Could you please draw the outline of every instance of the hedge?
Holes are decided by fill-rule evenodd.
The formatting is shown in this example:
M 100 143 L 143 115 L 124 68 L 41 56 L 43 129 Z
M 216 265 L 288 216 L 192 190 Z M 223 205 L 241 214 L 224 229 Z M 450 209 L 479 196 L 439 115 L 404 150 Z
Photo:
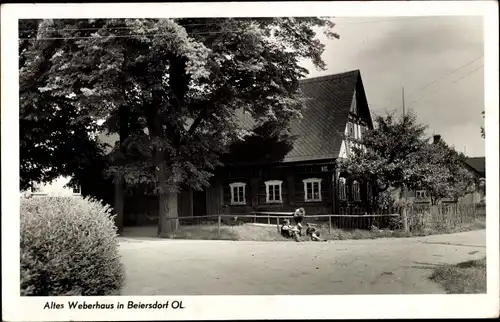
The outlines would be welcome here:
M 118 295 L 124 280 L 124 269 L 119 255 L 117 233 L 110 207 L 92 199 L 68 197 L 34 197 L 21 199 L 20 223 L 21 275 L 21 296 L 67 296 L 74 295 L 85 296 Z

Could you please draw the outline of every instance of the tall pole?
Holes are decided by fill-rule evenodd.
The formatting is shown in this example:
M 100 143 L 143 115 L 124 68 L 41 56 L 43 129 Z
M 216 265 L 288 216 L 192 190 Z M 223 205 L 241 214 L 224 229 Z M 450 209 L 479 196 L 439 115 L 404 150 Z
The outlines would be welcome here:
M 402 102 L 403 116 L 405 115 L 405 107 L 404 92 L 404 87 L 402 87 Z
M 402 215 L 404 231 L 407 232 L 409 231 L 408 227 L 407 210 L 408 212 L 407 205 L 407 198 L 406 187 L 404 183 L 403 182 L 402 189 L 402 196 L 405 202 L 404 203 L 403 208 L 401 213 Z M 402 105 L 403 119 L 405 115 L 405 108 L 404 91 L 404 87 L 402 87 Z

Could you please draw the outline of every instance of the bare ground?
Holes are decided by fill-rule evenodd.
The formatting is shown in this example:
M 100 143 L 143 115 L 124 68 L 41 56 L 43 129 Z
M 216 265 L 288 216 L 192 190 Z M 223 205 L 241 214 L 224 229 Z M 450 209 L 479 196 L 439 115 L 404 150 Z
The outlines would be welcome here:
M 138 234 L 120 238 L 120 248 L 126 268 L 127 279 L 122 295 L 287 295 L 338 294 L 417 294 L 446 293 L 442 287 L 428 279 L 434 269 L 444 264 L 452 264 L 486 257 L 485 238 L 485 229 L 462 233 L 410 238 L 330 241 L 317 243 L 313 242 L 296 243 L 292 241 L 274 242 L 239 241 L 175 240 L 158 239 Z

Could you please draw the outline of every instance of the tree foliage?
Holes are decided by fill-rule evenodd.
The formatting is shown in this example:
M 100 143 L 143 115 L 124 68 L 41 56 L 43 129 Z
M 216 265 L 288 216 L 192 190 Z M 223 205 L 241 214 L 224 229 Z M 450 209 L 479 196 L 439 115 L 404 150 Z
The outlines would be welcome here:
M 421 154 L 421 159 L 419 163 L 419 169 L 420 175 L 419 182 L 420 188 L 428 191 L 431 198 L 432 203 L 437 203 L 440 199 L 449 198 L 456 201 L 461 197 L 474 191 L 478 183 L 473 175 L 465 166 L 466 156 L 458 152 L 441 140 L 433 144 L 426 145 Z
M 50 42 L 31 40 L 37 36 L 40 20 L 20 20 L 19 64 L 20 68 L 20 171 L 20 186 L 22 190 L 32 187 L 33 183 L 48 182 L 60 176 L 74 176 L 79 179 L 86 177 L 85 171 L 98 165 L 102 160 L 101 156 L 103 147 L 96 139 L 97 126 L 90 116 L 77 107 L 75 98 L 53 95 L 49 92 L 38 90 L 48 83 L 51 66 L 51 59 L 55 54 L 59 44 Z
M 281 131 L 279 127 L 273 122 L 267 122 L 257 127 L 251 132 L 240 140 L 234 141 L 229 145 L 227 153 L 223 155 L 222 162 L 226 164 L 249 163 L 270 163 L 282 161 L 286 154 L 292 150 L 295 137 L 285 131 Z
M 416 122 L 416 115 L 412 113 L 408 113 L 400 118 L 396 118 L 391 112 L 384 116 L 377 116 L 374 118 L 375 128 L 365 132 L 360 140 L 350 139 L 354 144 L 352 144 L 352 154 L 348 159 L 340 160 L 339 164 L 342 171 L 360 176 L 373 182 L 377 181 L 380 191 L 384 191 L 391 187 L 402 187 L 415 188 L 416 184 L 415 179 L 419 153 L 426 144 L 425 137 L 425 131 L 426 127 Z
M 300 59 L 309 59 L 320 69 L 326 67 L 321 57 L 325 46 L 317 39 L 316 28 L 323 28 L 328 36 L 339 37 L 331 31 L 334 25 L 330 20 L 321 18 L 214 18 L 210 19 L 100 19 L 78 20 L 45 20 L 37 22 L 36 33 L 23 35 L 28 45 L 23 55 L 22 74 L 23 105 L 22 114 L 33 108 L 38 112 L 43 107 L 52 112 L 56 110 L 65 115 L 72 109 L 74 128 L 87 134 L 85 141 L 94 144 L 89 134 L 96 130 L 120 134 L 120 145 L 113 153 L 107 173 L 116 178 L 123 178 L 127 185 L 154 184 L 160 198 L 160 218 L 167 213 L 175 215 L 176 210 L 166 209 L 165 198 L 186 185 L 198 190 L 208 184 L 214 169 L 221 164 L 221 156 L 229 151 L 228 147 L 241 140 L 244 131 L 236 116 L 238 110 L 246 110 L 256 122 L 256 128 L 262 130 L 272 124 L 273 133 L 286 133 L 290 120 L 300 115 L 303 104 L 298 81 L 308 73 L 298 64 Z M 48 124 L 44 134 L 51 138 L 63 124 L 50 124 L 52 119 L 47 112 L 47 119 L 35 120 L 40 127 Z M 46 151 L 60 147 L 60 142 L 52 141 L 41 145 Z M 42 172 L 49 168 L 55 173 L 63 172 L 57 167 L 50 167 L 45 162 L 38 165 Z M 35 136 L 26 136 L 26 146 L 38 140 Z M 72 134 L 72 124 L 62 136 Z M 96 123 L 99 119 L 106 120 L 101 126 Z M 257 131 L 251 138 L 263 136 Z M 60 162 L 63 169 L 67 162 Z

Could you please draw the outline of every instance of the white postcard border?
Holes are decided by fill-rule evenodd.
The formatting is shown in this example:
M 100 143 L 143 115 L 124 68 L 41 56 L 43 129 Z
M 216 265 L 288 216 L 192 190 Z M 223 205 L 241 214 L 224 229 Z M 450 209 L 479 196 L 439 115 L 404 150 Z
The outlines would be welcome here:
M 2 319 L 12 321 L 122 320 L 165 319 L 174 320 L 197 319 L 262 319 L 313 318 L 319 319 L 356 318 L 448 318 L 496 317 L 499 312 L 499 284 L 498 147 L 498 87 L 498 3 L 491 1 L 342 2 L 306 2 L 203 3 L 137 4 L 130 3 L 96 4 L 14 4 L 2 5 L 1 19 L 2 59 L 1 71 L 2 81 L 1 95 L 2 145 L 2 236 Z M 486 148 L 487 186 L 487 269 L 488 293 L 479 295 L 361 295 L 307 296 L 156 296 L 140 297 L 136 296 L 76 298 L 57 297 L 43 298 L 21 298 L 19 291 L 19 152 L 18 95 L 17 20 L 24 18 L 152 17 L 265 16 L 385 16 L 416 16 L 421 15 L 483 15 L 485 24 L 485 112 Z M 181 301 L 186 309 L 151 310 L 68 310 L 43 310 L 43 305 L 48 301 L 67 304 L 68 300 L 85 300 L 89 303 L 112 303 L 132 301 L 146 303 L 171 301 Z

